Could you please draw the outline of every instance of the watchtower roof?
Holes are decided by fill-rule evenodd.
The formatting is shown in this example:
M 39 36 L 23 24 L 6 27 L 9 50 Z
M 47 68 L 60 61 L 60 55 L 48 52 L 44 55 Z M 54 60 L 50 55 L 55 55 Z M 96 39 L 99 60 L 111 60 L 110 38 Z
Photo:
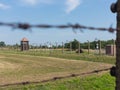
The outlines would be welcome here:
M 24 37 L 21 41 L 25 42 L 29 40 L 28 39 Z

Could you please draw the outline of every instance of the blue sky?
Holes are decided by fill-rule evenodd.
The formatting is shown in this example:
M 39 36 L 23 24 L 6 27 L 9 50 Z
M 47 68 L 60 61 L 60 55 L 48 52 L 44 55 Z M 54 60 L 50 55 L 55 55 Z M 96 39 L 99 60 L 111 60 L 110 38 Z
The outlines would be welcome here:
M 108 28 L 112 25 L 115 29 L 116 25 L 116 14 L 111 13 L 110 8 L 111 3 L 116 2 L 116 0 L 0 0 L 0 22 L 14 22 L 19 23 L 19 22 L 23 23 L 38 24 L 49 24 L 56 25 L 63 24 L 67 24 L 69 23 L 74 24 L 78 23 L 82 25 L 100 27 L 104 27 Z M 59 43 L 69 41 L 75 39 L 79 40 L 81 42 L 86 42 L 87 40 L 92 41 L 96 40 L 94 39 L 96 38 L 102 40 L 116 39 L 116 34 L 114 33 L 110 33 L 106 31 L 104 32 L 98 31 L 82 30 L 85 32 L 80 32 L 78 29 L 77 33 L 75 33 L 71 30 L 73 29 L 53 29 L 55 28 L 47 29 L 33 28 L 32 31 L 25 31 L 17 29 L 15 30 L 11 30 L 13 29 L 9 27 L 5 27 L 1 26 L 0 29 L 0 41 L 5 41 L 6 44 L 14 44 L 18 43 L 19 44 L 21 39 L 24 37 L 28 38 L 31 44 L 34 43 L 39 44 L 47 42 L 53 42 L 51 43 L 57 42 Z

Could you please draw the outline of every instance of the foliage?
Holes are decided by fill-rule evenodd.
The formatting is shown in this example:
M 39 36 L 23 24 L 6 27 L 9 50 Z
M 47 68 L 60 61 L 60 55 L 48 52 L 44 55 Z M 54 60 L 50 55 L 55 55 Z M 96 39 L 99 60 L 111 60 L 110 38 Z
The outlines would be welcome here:
M 2 47 L 6 46 L 5 42 L 3 41 L 0 42 L 0 47 Z
M 108 41 L 101 40 L 100 43 L 101 41 L 101 48 L 106 49 L 104 48 L 108 45 L 113 45 L 114 43 L 114 41 L 112 40 L 106 40 Z M 98 47 L 100 47 L 99 45 L 99 41 L 93 41 L 91 42 L 90 43 L 90 48 L 92 49 L 96 49 L 96 45 L 98 42 Z M 86 49 L 88 49 L 88 42 L 83 42 L 85 43 L 81 43 L 81 48 Z
M 69 42 L 65 43 L 65 48 L 70 48 L 70 44 L 72 44 L 72 49 L 74 50 L 78 49 L 79 45 L 79 41 L 75 39 L 74 40 Z M 112 40 L 108 40 L 106 41 L 102 40 L 100 41 L 101 43 L 101 48 L 104 48 L 108 45 L 113 45 L 114 43 L 114 41 Z M 90 48 L 92 49 L 96 49 L 96 45 L 97 43 L 99 48 L 100 46 L 99 45 L 99 41 L 100 40 L 96 41 L 89 42 L 90 44 Z M 85 43 L 80 43 L 80 47 L 83 49 L 88 49 L 88 42 L 84 42 Z
M 70 48 L 70 43 L 71 45 L 72 50 L 74 50 L 78 49 L 79 45 L 79 41 L 75 39 L 73 41 L 66 43 L 65 44 L 65 48 Z
M 14 46 L 13 44 L 14 49 L 16 49 L 20 48 L 20 46 L 17 42 Z
M 71 49 L 74 50 L 78 49 L 79 47 L 79 42 L 80 44 L 81 49 L 88 49 L 88 42 L 86 42 L 82 43 L 75 39 L 72 41 L 70 41 L 64 44 L 64 48 L 68 48 L 70 51 L 70 43 L 71 45 Z M 105 45 L 109 45 L 110 43 L 110 45 L 114 43 L 113 40 L 106 40 L 108 41 L 101 40 L 101 48 L 105 49 L 104 48 L 107 46 Z M 20 45 L 16 43 L 15 45 L 6 45 L 4 41 L 1 41 L 0 43 L 0 47 L 9 46 L 14 47 L 12 48 L 16 48 L 20 47 Z M 46 44 L 42 45 L 30 45 L 30 48 L 33 49 L 44 48 L 48 48 L 48 45 L 44 45 Z M 99 43 L 99 41 L 93 41 L 91 42 L 90 43 L 90 49 L 96 49 L 96 43 Z M 62 48 L 62 45 L 59 45 L 58 43 L 57 48 Z M 52 48 L 56 48 L 56 45 L 52 45 Z

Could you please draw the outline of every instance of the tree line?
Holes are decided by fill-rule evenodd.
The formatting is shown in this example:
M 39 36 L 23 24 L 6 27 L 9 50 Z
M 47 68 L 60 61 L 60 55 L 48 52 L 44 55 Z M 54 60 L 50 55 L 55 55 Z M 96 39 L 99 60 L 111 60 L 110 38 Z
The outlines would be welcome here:
M 65 43 L 65 48 L 70 48 L 71 46 L 72 50 L 74 50 L 78 49 L 79 45 L 80 42 L 80 48 L 83 49 L 88 49 L 88 43 L 90 45 L 90 49 L 96 49 L 97 48 L 97 44 L 99 49 L 99 46 L 100 48 L 99 43 L 101 43 L 101 48 L 104 49 L 106 49 L 104 48 L 108 45 L 113 45 L 114 44 L 114 40 L 106 40 L 108 41 L 101 40 L 100 42 L 100 40 L 89 42 L 89 41 L 82 43 L 75 39 L 74 40 L 67 43 Z
M 96 49 L 98 44 L 98 48 L 99 46 L 99 42 L 101 42 L 101 48 L 103 49 L 108 45 L 113 45 L 114 44 L 114 40 L 106 40 L 108 41 L 100 40 L 102 41 L 99 40 L 90 42 L 86 41 L 87 42 L 82 43 L 79 41 L 75 39 L 74 40 L 67 42 L 62 45 L 59 45 L 59 43 L 56 47 L 56 45 L 52 45 L 52 48 L 57 48 L 55 47 L 59 48 L 63 48 L 64 45 L 64 48 L 69 48 L 67 49 L 71 48 L 73 50 L 79 49 L 78 48 L 80 44 L 80 48 L 83 49 L 88 49 L 88 43 L 90 45 L 90 49 Z M 6 43 L 4 41 L 0 41 L 0 47 L 4 47 L 11 46 L 16 47 L 20 47 L 20 45 L 16 43 L 17 44 L 11 45 L 6 45 Z M 45 47 L 49 48 L 49 47 L 45 45 L 33 46 L 35 45 L 30 45 L 31 48 L 47 48 Z

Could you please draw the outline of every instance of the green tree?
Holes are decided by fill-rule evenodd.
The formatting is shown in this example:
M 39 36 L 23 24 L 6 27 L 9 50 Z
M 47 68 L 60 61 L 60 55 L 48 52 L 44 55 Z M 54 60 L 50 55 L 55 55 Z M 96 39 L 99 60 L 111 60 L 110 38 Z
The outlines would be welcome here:
M 2 47 L 6 46 L 5 42 L 1 41 L 0 43 L 0 47 Z
M 79 41 L 75 39 L 74 40 L 67 43 L 65 43 L 65 48 L 70 48 L 70 42 L 72 45 L 72 50 L 74 50 L 78 49 L 79 43 Z
M 14 49 L 18 49 L 20 46 L 17 42 L 14 46 L 13 44 Z
M 72 43 L 72 50 L 74 50 L 78 49 L 79 44 L 79 40 L 78 42 L 75 38 L 71 43 Z

